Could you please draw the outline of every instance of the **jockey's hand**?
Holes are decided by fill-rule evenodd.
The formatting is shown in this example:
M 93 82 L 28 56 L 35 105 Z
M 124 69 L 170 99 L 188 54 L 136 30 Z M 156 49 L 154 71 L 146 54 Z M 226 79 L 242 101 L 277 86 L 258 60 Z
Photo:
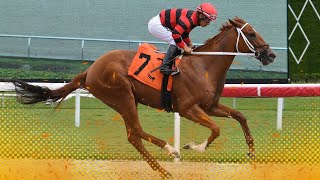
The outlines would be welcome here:
M 190 42 L 188 46 L 192 49 L 192 50 L 196 48 L 197 47 Z
M 183 49 L 186 54 L 188 54 L 192 53 L 192 50 L 189 46 L 185 46 Z

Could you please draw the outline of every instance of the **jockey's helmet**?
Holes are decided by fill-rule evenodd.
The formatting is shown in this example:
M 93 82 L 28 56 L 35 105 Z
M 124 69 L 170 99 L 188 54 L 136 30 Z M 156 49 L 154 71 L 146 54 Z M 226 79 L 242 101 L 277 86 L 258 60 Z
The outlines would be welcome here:
M 197 8 L 197 12 L 198 12 L 202 14 L 207 18 L 212 21 L 215 20 L 216 20 L 217 15 L 217 11 L 215 7 L 211 4 L 207 2 L 200 4 Z

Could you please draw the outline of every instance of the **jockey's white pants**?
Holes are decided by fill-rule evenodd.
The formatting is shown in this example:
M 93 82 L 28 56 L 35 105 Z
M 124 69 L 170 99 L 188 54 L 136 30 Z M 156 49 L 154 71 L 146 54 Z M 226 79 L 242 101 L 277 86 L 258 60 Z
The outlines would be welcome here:
M 148 24 L 148 29 L 151 34 L 156 37 L 165 42 L 169 44 L 176 45 L 176 44 L 172 36 L 172 33 L 169 28 L 164 27 L 161 23 L 160 16 L 161 15 L 157 15 L 150 20 Z

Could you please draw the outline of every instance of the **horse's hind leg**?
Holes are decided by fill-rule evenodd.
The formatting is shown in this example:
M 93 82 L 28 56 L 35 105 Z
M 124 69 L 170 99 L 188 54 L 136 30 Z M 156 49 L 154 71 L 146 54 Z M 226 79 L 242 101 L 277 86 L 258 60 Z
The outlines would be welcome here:
M 245 118 L 241 112 L 235 110 L 221 104 L 218 104 L 218 106 L 212 109 L 209 114 L 210 116 L 225 117 L 230 117 L 236 120 L 240 123 L 241 126 L 247 143 L 249 148 L 249 154 L 248 152 L 249 157 L 254 158 L 254 141 L 250 131 L 247 123 L 247 119 Z
M 192 120 L 192 121 L 208 128 L 211 130 L 211 134 L 207 140 L 201 144 L 199 145 L 195 145 L 194 141 L 184 146 L 184 149 L 192 149 L 200 152 L 204 152 L 207 146 L 208 147 L 213 141 L 213 140 L 217 138 L 220 134 L 220 130 L 217 124 L 211 120 L 209 116 L 197 105 L 195 105 L 187 111 L 179 111 L 180 115 L 188 119 Z

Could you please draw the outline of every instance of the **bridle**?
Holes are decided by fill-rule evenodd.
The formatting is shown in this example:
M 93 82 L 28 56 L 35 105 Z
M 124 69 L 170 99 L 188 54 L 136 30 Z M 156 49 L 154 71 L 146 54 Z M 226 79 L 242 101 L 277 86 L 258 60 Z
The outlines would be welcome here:
M 241 31 L 246 27 L 247 24 L 248 26 L 248 23 L 246 23 L 240 28 L 236 27 L 236 29 L 238 33 L 236 44 L 236 49 L 239 54 L 240 52 L 238 48 L 239 44 L 240 36 L 240 34 L 243 39 L 245 43 L 251 52 L 253 52 L 255 57 L 258 59 L 261 57 L 261 52 L 256 49 L 266 46 L 269 47 L 269 44 L 265 44 L 257 47 L 254 47 L 247 38 L 245 34 Z
M 236 27 L 236 29 L 238 33 L 236 44 L 236 48 L 237 52 L 193 52 L 190 54 L 199 55 L 239 55 L 248 56 L 252 56 L 258 59 L 261 59 L 262 55 L 262 52 L 266 51 L 266 49 L 261 52 L 257 49 L 264 47 L 265 46 L 269 47 L 269 44 L 265 44 L 260 46 L 254 47 L 247 38 L 245 34 L 241 31 L 249 24 L 247 23 L 246 23 L 240 28 Z M 248 48 L 251 52 L 252 53 L 243 53 L 239 51 L 239 48 L 240 34 Z

